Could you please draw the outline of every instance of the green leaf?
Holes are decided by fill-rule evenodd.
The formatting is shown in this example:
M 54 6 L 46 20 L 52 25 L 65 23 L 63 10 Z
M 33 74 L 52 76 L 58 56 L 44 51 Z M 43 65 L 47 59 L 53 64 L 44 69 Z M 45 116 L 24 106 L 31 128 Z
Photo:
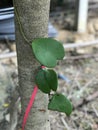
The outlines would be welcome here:
M 35 78 L 35 81 L 38 87 L 42 92 L 46 93 L 50 93 L 51 89 L 54 91 L 56 91 L 58 83 L 57 79 L 57 75 L 56 75 L 55 71 L 49 69 L 47 70 L 41 69 L 43 70 L 40 70 L 37 74 Z
M 51 89 L 50 88 L 48 83 L 47 82 L 45 78 L 45 70 L 40 70 L 37 74 L 35 78 L 35 81 L 38 87 L 42 92 L 47 93 L 49 94 Z
M 69 115 L 71 114 L 72 110 L 72 106 L 70 102 L 64 95 L 60 94 L 57 94 L 53 95 L 53 96 L 51 100 L 48 105 L 48 109 L 52 110 L 66 113 L 66 115 L 70 116 Z
M 43 65 L 47 67 L 50 67 L 51 68 L 56 66 L 57 62 L 57 60 L 62 60 L 65 54 L 63 46 L 61 43 L 53 39 L 49 38 L 41 38 L 34 40 L 32 43 L 32 48 L 35 55 L 35 56 L 39 62 Z
M 50 89 L 52 89 L 54 91 L 58 90 L 57 89 L 58 84 L 58 80 L 56 72 L 53 70 L 50 69 L 46 70 L 45 76 L 46 80 L 49 85 Z

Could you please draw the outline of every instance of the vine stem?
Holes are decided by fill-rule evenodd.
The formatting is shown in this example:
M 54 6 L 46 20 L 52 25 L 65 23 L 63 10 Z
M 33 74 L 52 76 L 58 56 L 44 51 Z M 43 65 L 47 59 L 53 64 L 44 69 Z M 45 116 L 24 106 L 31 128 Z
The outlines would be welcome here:
M 14 6 L 14 13 L 15 11 L 17 22 L 18 20 L 19 27 L 21 34 L 26 42 L 31 46 L 30 42 L 27 38 L 23 30 L 23 29 L 20 19 L 18 11 L 16 6 Z M 12 1 L 15 3 L 15 0 Z M 14 3 L 14 5 L 15 5 L 15 4 Z

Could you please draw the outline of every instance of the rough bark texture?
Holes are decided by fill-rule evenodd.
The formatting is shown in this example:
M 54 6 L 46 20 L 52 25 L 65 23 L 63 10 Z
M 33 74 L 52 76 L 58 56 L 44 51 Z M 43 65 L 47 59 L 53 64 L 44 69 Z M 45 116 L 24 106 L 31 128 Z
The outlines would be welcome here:
M 19 15 L 20 20 L 22 27 L 27 39 L 32 40 L 32 41 L 36 38 L 43 37 L 47 37 L 48 25 L 49 8 L 50 0 L 14 0 L 14 4 L 15 8 L 17 8 Z M 34 80 L 34 78 L 40 65 L 35 58 L 30 45 L 25 41 L 20 31 L 19 24 L 19 23 L 16 16 L 15 18 L 16 30 L 16 43 L 17 47 L 18 63 L 19 78 L 20 92 L 22 107 L 22 114 L 21 118 L 23 119 L 23 116 L 28 103 L 32 92 L 35 85 Z M 48 97 L 40 91 L 38 91 L 33 107 L 29 115 L 29 118 L 26 125 L 25 130 L 50 130 L 50 126 L 48 112 L 47 107 L 48 101 Z M 45 110 L 46 111 L 41 111 L 41 110 Z

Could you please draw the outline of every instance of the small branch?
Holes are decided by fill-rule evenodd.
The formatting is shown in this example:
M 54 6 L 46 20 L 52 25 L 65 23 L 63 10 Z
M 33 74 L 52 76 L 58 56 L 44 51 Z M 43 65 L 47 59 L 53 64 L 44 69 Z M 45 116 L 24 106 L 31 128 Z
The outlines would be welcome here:
M 84 54 L 86 55 L 73 56 L 68 57 L 64 57 L 64 60 L 74 60 L 83 59 L 90 58 L 94 58 L 98 57 L 98 54 Z
M 91 95 L 89 96 L 81 102 L 76 106 L 74 106 L 75 108 L 80 107 L 92 101 L 98 97 L 98 91 L 96 92 L 95 92 Z M 97 114 L 98 114 L 98 113 L 97 112 Z
M 67 49 L 73 48 L 77 48 L 89 46 L 93 45 L 91 46 L 96 45 L 98 44 L 98 39 L 95 40 L 90 42 L 91 41 L 87 42 L 77 43 L 65 43 L 64 48 Z
M 67 130 L 71 130 L 67 123 L 64 119 L 65 118 L 61 117 L 61 120 L 64 125 L 65 126 Z
M 98 97 L 98 91 L 97 91 L 91 95 L 87 97 L 86 101 L 91 101 Z
M 14 57 L 18 56 L 16 54 L 16 52 L 10 52 L 12 53 L 0 54 L 0 60 L 3 59 L 5 59 Z
M 92 107 L 97 117 L 98 117 L 98 112 L 93 104 Z

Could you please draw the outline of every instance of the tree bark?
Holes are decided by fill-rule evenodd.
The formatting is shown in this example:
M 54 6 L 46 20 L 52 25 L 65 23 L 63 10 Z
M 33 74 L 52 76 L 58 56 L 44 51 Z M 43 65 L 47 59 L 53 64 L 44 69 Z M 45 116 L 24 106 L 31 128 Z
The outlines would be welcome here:
M 18 16 L 19 20 L 18 20 L 15 12 L 16 38 L 16 44 L 17 52 L 18 64 L 19 82 L 19 90 L 21 98 L 22 112 L 21 120 L 23 120 L 23 117 L 30 98 L 30 97 L 35 85 L 34 79 L 38 69 L 40 65 L 36 59 L 35 58 L 31 47 L 24 38 L 23 35 L 30 41 L 32 41 L 37 38 L 46 37 L 47 37 L 48 25 L 49 10 L 50 0 L 14 0 L 14 6 L 17 10 L 18 12 Z M 45 93 L 44 95 L 39 89 L 37 95 L 38 96 L 36 96 L 33 107 L 30 112 L 29 117 L 26 124 L 25 130 L 50 130 L 50 125 L 48 111 L 47 107 L 48 103 L 48 97 Z M 20 26 L 22 26 L 22 31 L 24 32 L 21 32 Z M 45 111 L 40 111 L 43 110 Z

